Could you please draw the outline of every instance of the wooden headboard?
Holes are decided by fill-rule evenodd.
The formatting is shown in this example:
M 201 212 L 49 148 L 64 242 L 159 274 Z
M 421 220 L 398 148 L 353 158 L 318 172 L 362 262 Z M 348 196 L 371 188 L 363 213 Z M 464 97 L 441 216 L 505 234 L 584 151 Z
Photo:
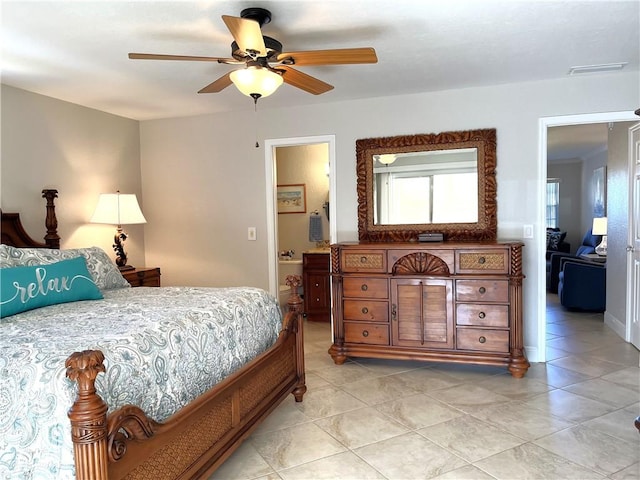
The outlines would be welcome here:
M 54 199 L 57 198 L 58 191 L 54 189 L 44 189 L 41 196 L 46 199 L 46 217 L 45 222 L 46 230 L 46 234 L 44 238 L 44 243 L 36 241 L 26 232 L 21 222 L 19 213 L 5 213 L 0 210 L 1 216 L 0 238 L 2 244 L 18 247 L 31 247 L 60 249 L 60 238 L 57 232 L 57 228 L 58 224 L 55 209 Z

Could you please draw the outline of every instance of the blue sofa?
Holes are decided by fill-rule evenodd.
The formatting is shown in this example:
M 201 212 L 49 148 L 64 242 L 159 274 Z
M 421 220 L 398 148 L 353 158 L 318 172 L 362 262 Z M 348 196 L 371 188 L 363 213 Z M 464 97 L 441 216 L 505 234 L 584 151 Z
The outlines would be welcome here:
M 561 261 L 561 270 L 559 274 L 558 294 L 561 305 L 568 309 L 575 310 L 602 312 L 606 310 L 606 265 L 598 263 L 570 258 L 563 258 Z
M 577 249 L 575 254 L 560 252 L 555 252 L 550 255 L 547 264 L 547 278 L 546 280 L 547 290 L 552 293 L 558 293 L 559 274 L 561 270 L 561 260 L 564 258 L 580 259 L 580 255 L 584 254 L 595 253 L 595 248 L 601 241 L 602 237 L 598 235 L 592 235 L 591 229 L 589 229 L 584 236 L 580 245 Z

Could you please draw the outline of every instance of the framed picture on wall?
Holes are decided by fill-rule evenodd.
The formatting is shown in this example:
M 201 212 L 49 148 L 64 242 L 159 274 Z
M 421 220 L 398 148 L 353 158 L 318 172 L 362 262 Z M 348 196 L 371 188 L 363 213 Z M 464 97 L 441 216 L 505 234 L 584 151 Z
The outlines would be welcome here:
M 279 214 L 306 213 L 306 197 L 305 184 L 292 184 L 290 185 L 277 185 L 277 209 Z
M 606 166 L 594 169 L 592 186 L 593 196 L 593 211 L 594 217 L 602 217 L 606 216 Z

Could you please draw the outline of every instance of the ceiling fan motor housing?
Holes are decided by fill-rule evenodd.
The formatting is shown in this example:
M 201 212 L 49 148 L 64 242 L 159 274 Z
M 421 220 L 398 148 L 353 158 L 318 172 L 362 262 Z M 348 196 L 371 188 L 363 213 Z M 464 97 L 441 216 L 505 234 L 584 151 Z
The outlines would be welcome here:
M 277 61 L 277 56 L 283 51 L 283 47 L 281 43 L 277 40 L 271 37 L 263 36 L 263 38 L 267 53 L 267 60 L 272 61 Z M 236 41 L 231 42 L 231 52 L 232 57 L 238 60 L 243 61 L 247 60 L 248 55 L 244 51 L 240 49 Z
M 270 23 L 271 19 L 271 12 L 267 10 L 262 8 L 255 7 L 253 8 L 247 8 L 242 10 L 240 16 L 241 18 L 250 19 L 256 21 L 261 27 L 266 24 Z

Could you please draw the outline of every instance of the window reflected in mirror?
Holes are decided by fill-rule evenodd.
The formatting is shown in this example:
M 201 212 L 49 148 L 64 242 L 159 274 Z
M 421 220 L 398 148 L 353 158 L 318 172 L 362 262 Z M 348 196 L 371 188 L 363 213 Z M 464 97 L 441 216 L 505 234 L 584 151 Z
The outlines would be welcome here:
M 464 148 L 453 150 L 438 150 L 392 154 L 373 155 L 374 191 L 374 224 L 381 225 L 451 223 L 474 223 L 478 221 L 478 193 L 477 148 Z

